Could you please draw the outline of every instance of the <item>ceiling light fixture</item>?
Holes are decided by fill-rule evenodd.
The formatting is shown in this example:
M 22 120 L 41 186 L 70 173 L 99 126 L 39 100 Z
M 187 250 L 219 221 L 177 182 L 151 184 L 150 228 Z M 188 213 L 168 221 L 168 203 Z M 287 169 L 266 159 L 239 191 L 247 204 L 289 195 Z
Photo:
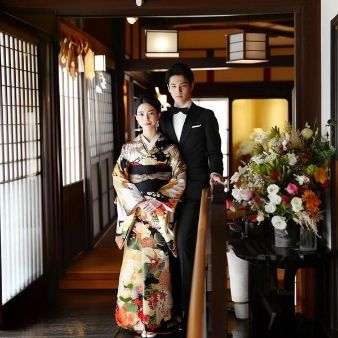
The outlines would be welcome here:
M 251 64 L 263 62 L 268 62 L 268 41 L 267 37 L 265 33 L 249 33 L 244 32 L 240 33 L 231 34 L 227 35 L 227 63 L 234 63 Z
M 138 17 L 127 17 L 126 19 L 129 24 L 133 25 L 138 19 Z
M 145 52 L 146 57 L 179 57 L 178 48 L 178 30 L 146 30 L 146 54 Z
M 136 0 L 136 5 L 139 7 L 143 5 L 144 1 L 145 0 Z

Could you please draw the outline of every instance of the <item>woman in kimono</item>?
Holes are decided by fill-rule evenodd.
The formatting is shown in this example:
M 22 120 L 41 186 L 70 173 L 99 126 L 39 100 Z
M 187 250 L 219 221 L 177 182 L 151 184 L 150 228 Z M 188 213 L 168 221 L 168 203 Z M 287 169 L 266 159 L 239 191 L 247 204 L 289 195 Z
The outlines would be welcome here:
M 186 167 L 181 158 L 177 147 L 166 139 L 157 129 L 160 114 L 161 104 L 155 97 L 146 95 L 139 98 L 136 103 L 136 118 L 143 131 L 131 142 L 127 143 L 123 146 L 113 172 L 113 182 L 117 195 L 117 201 L 118 221 L 115 240 L 120 249 L 124 248 L 123 260 L 120 273 L 115 317 L 118 325 L 123 328 L 135 331 L 143 337 L 153 337 L 158 333 L 169 332 L 176 328 L 172 312 L 173 302 L 171 291 L 171 279 L 169 259 L 170 254 L 176 256 L 174 220 L 173 214 L 176 206 L 185 188 L 186 174 Z

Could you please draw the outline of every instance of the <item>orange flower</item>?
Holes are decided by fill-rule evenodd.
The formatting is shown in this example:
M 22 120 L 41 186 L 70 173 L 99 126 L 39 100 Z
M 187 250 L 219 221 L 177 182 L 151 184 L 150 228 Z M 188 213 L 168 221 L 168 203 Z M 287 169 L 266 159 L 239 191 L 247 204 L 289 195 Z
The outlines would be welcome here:
M 314 178 L 316 182 L 321 182 L 319 183 L 324 184 L 327 180 L 328 178 L 326 169 L 322 167 L 318 167 L 320 168 L 316 168 L 314 172 Z
M 320 199 L 318 197 L 314 192 L 310 190 L 306 190 L 302 195 L 301 199 L 302 197 L 303 202 L 305 202 L 307 210 L 312 213 L 315 213 L 319 211 L 319 206 L 321 203 Z
M 125 306 L 120 306 L 122 307 L 117 307 L 115 314 L 116 321 L 119 326 L 122 327 L 126 328 L 130 326 L 134 326 L 137 322 L 137 315 L 136 313 L 128 312 Z
M 117 307 L 116 309 L 115 316 L 117 324 L 122 327 L 126 327 L 127 325 L 127 314 L 126 307 L 124 306 L 120 307 Z

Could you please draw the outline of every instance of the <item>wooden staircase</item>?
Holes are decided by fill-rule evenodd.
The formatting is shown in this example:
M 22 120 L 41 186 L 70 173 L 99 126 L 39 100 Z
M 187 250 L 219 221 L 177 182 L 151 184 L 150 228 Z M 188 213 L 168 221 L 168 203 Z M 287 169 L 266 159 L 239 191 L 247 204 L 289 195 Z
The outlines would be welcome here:
M 123 252 L 115 248 L 95 248 L 79 256 L 74 262 L 65 272 L 59 281 L 59 289 L 117 289 L 118 285 L 118 281 Z

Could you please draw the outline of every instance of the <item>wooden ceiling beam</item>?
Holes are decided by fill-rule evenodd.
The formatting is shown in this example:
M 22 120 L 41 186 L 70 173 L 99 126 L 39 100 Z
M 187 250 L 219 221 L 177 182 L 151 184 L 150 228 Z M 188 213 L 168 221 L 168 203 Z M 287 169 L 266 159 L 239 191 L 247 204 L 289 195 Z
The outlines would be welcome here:
M 210 24 L 231 25 L 237 22 L 245 22 L 248 24 L 261 21 L 266 22 L 277 23 L 282 25 L 293 26 L 293 14 L 288 13 L 286 14 L 277 14 L 271 15 L 267 14 L 263 15 L 235 15 L 231 16 L 227 15 L 213 16 L 180 16 L 170 17 L 166 16 L 160 17 L 156 16 L 154 17 L 146 16 L 148 17 L 140 17 L 140 23 L 147 25 L 161 26 L 166 25 L 170 26 L 177 25 L 189 25 Z
M 226 63 L 226 59 L 222 57 L 202 58 L 157 58 L 136 60 L 134 59 L 125 60 L 122 65 L 124 71 L 161 71 L 168 69 L 173 63 L 178 62 L 183 62 L 190 66 L 191 68 L 196 69 L 208 69 L 231 68 L 255 68 L 286 67 L 292 67 L 294 64 L 294 56 L 272 56 L 268 62 L 253 64 L 242 64 Z
M 277 15 L 281 13 L 294 13 L 295 9 L 301 5 L 305 0 L 275 0 L 271 1 L 263 0 L 240 0 L 234 1 L 214 0 L 210 3 L 207 1 L 201 1 L 187 0 L 183 2 L 180 0 L 171 0 L 169 7 L 167 1 L 150 0 L 146 0 L 143 6 L 138 7 L 134 0 L 98 0 L 94 1 L 90 0 L 75 0 L 71 1 L 67 0 L 1 0 L 2 9 L 9 9 L 16 12 L 24 11 L 32 14 L 32 10 L 43 11 L 49 11 L 55 15 L 91 17 L 124 16 L 136 16 L 140 17 L 151 16 L 171 16 L 175 17 L 180 16 L 184 17 L 189 16 L 214 16 L 225 15 L 229 16 L 234 15 L 256 15 L 254 14 L 262 15 L 266 13 L 273 15 Z

